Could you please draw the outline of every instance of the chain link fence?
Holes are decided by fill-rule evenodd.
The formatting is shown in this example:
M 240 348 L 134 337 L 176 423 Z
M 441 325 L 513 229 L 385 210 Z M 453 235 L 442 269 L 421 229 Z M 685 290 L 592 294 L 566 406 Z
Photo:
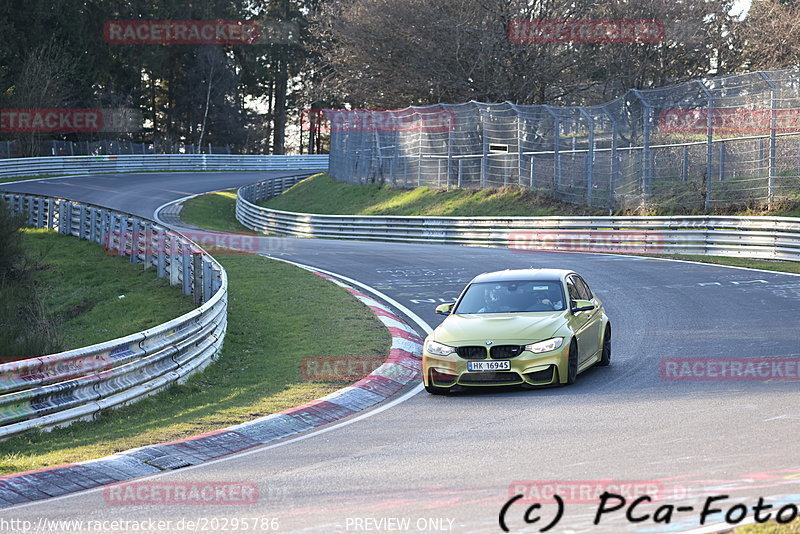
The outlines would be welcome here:
M 606 208 L 622 208 L 653 204 L 691 209 L 706 209 L 800 198 L 800 69 L 791 69 L 715 77 L 649 90 L 631 90 L 609 103 L 593 106 L 556 106 L 474 102 L 414 107 L 397 110 L 325 110 L 331 134 L 330 175 L 339 180 L 358 183 L 383 183 L 404 187 L 416 186 L 482 188 L 514 185 L 543 192 L 567 202 Z

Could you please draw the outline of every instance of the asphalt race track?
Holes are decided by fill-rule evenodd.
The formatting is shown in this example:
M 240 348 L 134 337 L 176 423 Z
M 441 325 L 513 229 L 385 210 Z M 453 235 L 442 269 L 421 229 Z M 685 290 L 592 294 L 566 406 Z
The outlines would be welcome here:
M 259 484 L 260 502 L 244 506 L 110 506 L 99 490 L 4 510 L 6 519 L 172 521 L 170 531 L 180 531 L 180 520 L 217 521 L 215 531 L 245 531 L 233 525 L 244 518 L 278 519 L 259 533 L 278 525 L 279 532 L 502 532 L 497 518 L 508 499 L 519 492 L 526 496 L 509 507 L 504 519 L 510 532 L 539 532 L 555 517 L 557 506 L 548 498 L 554 487 L 565 500 L 563 518 L 550 532 L 684 532 L 699 528 L 701 511 L 708 496 L 730 495 L 710 506 L 723 510 L 706 518 L 706 525 L 724 522 L 726 512 L 738 501 L 752 508 L 762 496 L 770 503 L 800 505 L 800 391 L 797 380 L 759 381 L 687 381 L 662 379 L 661 359 L 681 357 L 800 357 L 800 276 L 612 255 L 543 252 L 523 253 L 488 248 L 280 238 L 272 240 L 268 254 L 341 274 L 378 289 L 408 308 L 433 327 L 442 319 L 432 312 L 436 303 L 451 301 L 470 278 L 483 271 L 524 267 L 558 267 L 578 270 L 604 302 L 614 327 L 612 365 L 583 372 L 574 386 L 534 390 L 493 390 L 434 397 L 423 392 L 351 425 L 192 468 L 166 473 L 150 481 L 251 481 Z M 186 195 L 245 184 L 276 173 L 129 174 L 79 177 L 1 185 L 2 189 L 76 199 L 150 217 L 160 204 Z M 600 525 L 593 525 L 600 486 L 625 494 L 634 484 L 645 488 L 654 501 L 637 507 L 632 516 L 651 516 L 632 524 L 622 509 L 602 515 Z M 668 524 L 652 521 L 657 508 L 663 521 L 669 505 L 694 507 L 673 513 Z M 531 524 L 525 524 L 526 509 L 534 502 L 544 503 L 528 515 Z

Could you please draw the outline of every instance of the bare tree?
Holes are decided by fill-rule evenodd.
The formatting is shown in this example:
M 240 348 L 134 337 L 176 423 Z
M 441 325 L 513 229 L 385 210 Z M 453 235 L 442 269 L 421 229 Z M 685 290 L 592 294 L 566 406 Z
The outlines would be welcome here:
M 313 18 L 320 40 L 318 69 L 325 75 L 313 99 L 328 99 L 331 92 L 350 103 L 380 107 L 472 100 L 495 101 L 511 100 L 520 103 L 598 103 L 632 87 L 647 87 L 707 74 L 715 65 L 718 70 L 728 69 L 727 45 L 730 36 L 727 13 L 732 0 L 689 2 L 685 0 L 620 0 L 610 3 L 580 0 L 567 3 L 553 0 L 440 0 L 433 2 L 425 0 L 332 0 Z M 519 43 L 508 39 L 509 23 L 514 20 L 655 19 L 665 26 L 665 40 L 657 43 Z
M 740 32 L 745 41 L 743 54 L 746 67 L 751 70 L 777 68 L 800 65 L 800 5 L 796 2 L 783 2 L 779 0 L 754 0 L 746 17 L 740 25 Z
M 76 95 L 72 81 L 75 70 L 74 63 L 53 40 L 30 51 L 25 60 L 19 76 L 13 86 L 10 101 L 11 106 L 17 108 L 44 108 L 67 107 L 71 105 Z M 20 135 L 19 139 L 21 155 L 37 155 L 41 133 L 31 132 L 26 135 Z

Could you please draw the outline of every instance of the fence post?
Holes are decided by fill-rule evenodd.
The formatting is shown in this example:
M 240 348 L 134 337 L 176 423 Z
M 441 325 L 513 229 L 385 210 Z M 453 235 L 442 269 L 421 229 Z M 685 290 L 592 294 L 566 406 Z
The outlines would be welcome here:
M 449 190 L 451 180 L 452 170 L 452 160 L 453 156 L 452 151 L 452 147 L 453 143 L 452 138 L 452 132 L 455 125 L 453 124 L 449 124 L 448 120 L 449 128 L 448 126 L 447 155 L 447 189 Z M 447 114 L 442 113 L 443 117 Z M 444 110 L 445 108 L 441 108 Z
M 765 72 L 761 71 L 759 73 L 764 80 L 768 85 L 770 89 L 770 108 L 771 112 L 770 117 L 770 148 L 768 178 L 768 208 L 771 209 L 774 201 L 774 182 L 776 167 L 776 122 L 777 118 L 776 101 L 776 86 Z
M 721 140 L 720 144 L 719 159 L 719 166 L 718 173 L 720 182 L 724 179 L 724 172 L 726 161 L 726 151 L 725 142 Z
M 560 120 L 556 113 L 553 112 L 552 108 L 548 105 L 544 105 L 544 109 L 550 114 L 553 119 L 553 137 L 554 167 L 554 185 L 557 191 L 561 187 L 562 175 L 560 149 L 560 139 L 561 135 L 560 126 Z
M 611 135 L 611 159 L 610 166 L 609 189 L 609 208 L 613 209 L 615 205 L 615 190 L 618 180 L 619 165 L 617 161 L 618 159 L 617 145 L 618 137 L 618 125 L 616 117 L 604 106 L 602 108 L 607 117 L 610 119 L 612 128 Z
M 683 153 L 682 176 L 682 181 L 688 181 L 688 169 L 689 163 L 688 150 L 688 146 L 685 145 L 683 148 Z
M 592 207 L 593 193 L 593 187 L 594 177 L 593 173 L 594 163 L 594 119 L 582 106 L 578 109 L 585 119 L 586 119 L 589 131 L 588 136 L 588 149 L 586 157 L 586 185 L 587 205 Z
M 707 108 L 706 112 L 707 130 L 707 148 L 705 186 L 705 198 L 704 202 L 706 211 L 711 208 L 711 187 L 712 185 L 711 178 L 713 170 L 713 120 L 714 110 L 713 95 L 703 82 L 699 80 L 697 81 L 707 98 Z
M 517 160 L 518 168 L 518 186 L 522 187 L 523 177 L 524 158 L 523 147 L 523 120 L 518 111 L 514 107 L 516 116 L 517 128 L 518 156 Z
M 479 112 L 481 119 L 482 143 L 481 175 L 481 188 L 485 188 L 487 184 L 488 162 L 489 145 L 487 133 L 485 111 L 481 108 Z

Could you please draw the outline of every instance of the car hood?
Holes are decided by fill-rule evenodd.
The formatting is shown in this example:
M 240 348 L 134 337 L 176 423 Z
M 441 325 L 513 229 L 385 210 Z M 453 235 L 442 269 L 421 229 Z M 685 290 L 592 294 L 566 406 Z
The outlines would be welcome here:
M 492 341 L 496 344 L 506 343 L 511 344 L 525 344 L 551 338 L 566 321 L 564 312 L 550 313 L 504 313 L 452 315 L 447 317 L 444 322 L 435 329 L 433 336 L 437 342 L 456 346 L 475 343 L 483 344 L 487 341 Z

